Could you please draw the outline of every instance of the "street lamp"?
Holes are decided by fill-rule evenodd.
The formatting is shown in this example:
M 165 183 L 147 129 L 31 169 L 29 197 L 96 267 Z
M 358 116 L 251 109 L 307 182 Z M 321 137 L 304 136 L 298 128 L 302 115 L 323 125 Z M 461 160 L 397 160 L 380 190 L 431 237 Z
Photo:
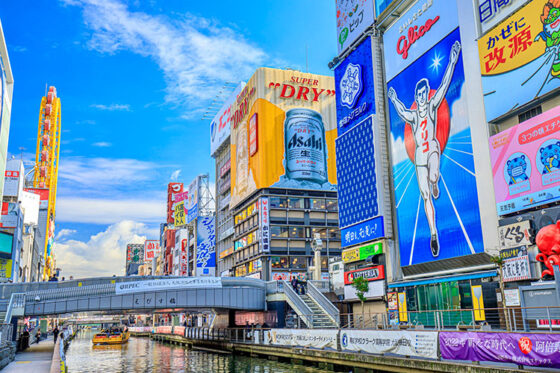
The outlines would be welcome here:
M 311 244 L 312 248 L 314 252 L 314 267 L 313 278 L 316 282 L 321 280 L 321 256 L 322 244 L 322 240 L 319 233 L 315 233 L 314 238 Z

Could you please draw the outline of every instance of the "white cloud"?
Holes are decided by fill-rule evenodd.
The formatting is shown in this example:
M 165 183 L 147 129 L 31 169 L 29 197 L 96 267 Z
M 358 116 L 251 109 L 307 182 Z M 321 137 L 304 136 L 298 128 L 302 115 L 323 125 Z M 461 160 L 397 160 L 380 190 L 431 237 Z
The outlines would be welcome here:
M 123 220 L 133 220 L 149 223 L 159 223 L 164 221 L 165 217 L 166 202 L 163 198 L 160 200 L 130 199 L 93 198 L 79 197 L 59 197 L 57 200 L 57 214 L 56 218 L 58 222 L 73 222 L 103 224 L 113 224 Z
M 112 146 L 112 144 L 108 142 L 96 142 L 91 144 L 93 145 L 91 146 L 100 147 L 108 147 Z
M 87 242 L 75 240 L 69 240 L 63 243 L 56 243 L 55 249 L 57 264 L 62 270 L 63 274 L 66 278 L 73 276 L 77 278 L 119 275 L 124 275 L 125 265 L 126 245 L 129 243 L 142 243 L 147 237 L 156 238 L 158 233 L 157 229 L 150 229 L 144 224 L 129 220 L 126 220 L 110 225 L 106 230 L 91 236 Z
M 170 177 L 171 180 L 173 181 L 177 181 L 179 176 L 181 172 L 181 171 L 182 170 L 178 169 L 174 171 L 173 171 Z
M 101 110 L 110 111 L 130 111 L 130 105 L 126 104 L 112 104 L 108 105 L 102 104 L 92 104 L 91 107 L 94 108 Z
M 393 164 L 397 164 L 409 158 L 408 157 L 408 156 L 404 142 L 404 138 L 402 137 L 398 137 L 395 141 L 395 139 L 392 132 L 391 135 L 391 142 L 392 156 L 392 160 Z
M 58 241 L 59 241 L 64 238 L 72 235 L 76 233 L 78 231 L 71 229 L 61 229 L 56 235 L 55 240 Z
M 92 31 L 89 47 L 103 53 L 114 53 L 120 50 L 129 50 L 140 55 L 152 58 L 163 72 L 167 83 L 167 101 L 176 104 L 188 102 L 191 109 L 204 106 L 203 102 L 213 97 L 218 88 L 226 81 L 236 81 L 249 75 L 258 66 L 263 64 L 267 56 L 263 50 L 245 40 L 242 34 L 209 20 L 189 15 L 173 21 L 163 16 L 130 11 L 123 2 L 116 0 L 61 0 L 68 5 L 82 6 L 85 22 Z

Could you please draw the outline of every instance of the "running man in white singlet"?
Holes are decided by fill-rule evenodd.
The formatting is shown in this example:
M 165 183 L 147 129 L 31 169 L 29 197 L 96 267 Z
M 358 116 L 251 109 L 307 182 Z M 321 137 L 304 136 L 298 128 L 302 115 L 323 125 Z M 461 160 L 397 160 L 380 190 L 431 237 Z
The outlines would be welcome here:
M 416 147 L 415 152 L 415 161 L 417 180 L 421 195 L 424 202 L 425 211 L 431 234 L 430 246 L 433 257 L 439 256 L 440 251 L 433 198 L 437 199 L 439 195 L 439 188 L 441 147 L 437 138 L 437 111 L 445 96 L 450 85 L 456 64 L 460 55 L 461 44 L 457 40 L 452 47 L 450 53 L 449 62 L 445 71 L 441 84 L 433 96 L 429 99 L 430 89 L 428 80 L 424 78 L 417 82 L 415 89 L 415 100 L 417 107 L 413 109 L 407 109 L 403 103 L 398 99 L 395 90 L 391 87 L 388 92 L 388 96 L 395 108 L 400 118 L 411 125 Z

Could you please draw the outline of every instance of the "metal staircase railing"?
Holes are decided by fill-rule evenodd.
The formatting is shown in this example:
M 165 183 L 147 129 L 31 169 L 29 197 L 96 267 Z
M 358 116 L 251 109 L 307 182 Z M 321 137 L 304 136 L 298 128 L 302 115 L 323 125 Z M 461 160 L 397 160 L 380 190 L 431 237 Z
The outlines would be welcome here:
M 338 328 L 340 325 L 340 312 L 338 309 L 311 281 L 307 281 L 307 293 L 319 306 L 329 317 L 336 325 Z
M 286 281 L 282 281 L 282 289 L 278 288 L 279 291 L 282 290 L 286 297 L 287 302 L 309 328 L 313 328 L 313 312 L 310 308 L 304 301 L 292 288 Z
M 5 316 L 4 323 L 10 323 L 13 316 L 23 316 L 25 309 L 25 293 L 12 293 Z

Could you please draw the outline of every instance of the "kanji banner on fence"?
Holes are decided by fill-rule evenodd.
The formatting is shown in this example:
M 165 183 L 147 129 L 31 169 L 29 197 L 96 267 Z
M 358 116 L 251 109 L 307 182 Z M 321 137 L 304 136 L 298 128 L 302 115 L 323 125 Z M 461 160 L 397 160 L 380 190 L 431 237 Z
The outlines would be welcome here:
M 334 329 L 272 329 L 268 331 L 265 331 L 264 338 L 265 344 L 283 346 L 301 347 L 322 348 L 329 348 L 336 349 L 338 331 Z
M 445 359 L 455 360 L 488 361 L 513 363 L 523 365 L 556 368 L 560 368 L 560 334 L 530 333 L 494 333 L 472 332 L 439 332 L 439 338 L 441 357 Z
M 343 330 L 340 334 L 341 347 L 343 351 L 364 352 L 377 354 L 392 353 L 400 355 L 430 358 L 437 359 L 437 348 L 438 332 L 404 331 L 377 331 L 373 332 L 370 330 Z

